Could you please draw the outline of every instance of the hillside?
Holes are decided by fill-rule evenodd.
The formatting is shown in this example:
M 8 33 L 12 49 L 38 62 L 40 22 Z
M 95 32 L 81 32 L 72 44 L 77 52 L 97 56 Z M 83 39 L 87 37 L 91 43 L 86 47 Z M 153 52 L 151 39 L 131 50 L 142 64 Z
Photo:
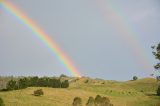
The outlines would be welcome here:
M 67 77 L 62 79 L 68 79 L 70 82 L 70 87 L 66 89 L 58 88 L 51 88 L 43 87 L 44 95 L 39 97 L 34 96 L 32 95 L 34 90 L 38 89 L 40 87 L 30 87 L 26 89 L 4 92 L 0 92 L 0 97 L 3 99 L 6 106 L 71 106 L 73 101 L 73 98 L 77 96 L 81 97 L 83 101 L 84 106 L 87 101 L 88 97 L 91 96 L 95 97 L 98 94 L 109 97 L 109 98 L 114 105 L 115 106 L 156 106 L 156 104 L 160 103 L 160 97 L 155 96 L 155 91 L 158 83 L 155 79 L 151 78 L 140 79 L 136 81 L 129 81 L 123 82 L 113 81 L 98 79 L 92 79 L 87 77 L 77 78 L 71 78 Z

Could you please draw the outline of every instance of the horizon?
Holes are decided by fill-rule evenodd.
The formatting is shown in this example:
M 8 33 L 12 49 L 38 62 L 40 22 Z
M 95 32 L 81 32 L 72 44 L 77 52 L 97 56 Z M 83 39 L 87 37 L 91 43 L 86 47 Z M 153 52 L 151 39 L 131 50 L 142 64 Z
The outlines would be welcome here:
M 19 19 L 9 12 L 0 4 L 0 18 L 2 21 L 0 25 L 0 46 L 1 50 L 0 55 L 0 76 L 11 76 L 9 75 L 18 76 L 58 76 L 62 74 L 69 76 L 77 75 L 88 76 L 92 78 L 97 78 L 123 81 L 132 79 L 133 75 L 139 78 L 151 77 L 150 74 L 158 75 L 160 74 L 155 72 L 153 67 L 156 61 L 152 53 L 151 46 L 159 44 L 160 34 L 159 30 L 160 24 L 160 16 L 159 12 L 160 8 L 160 2 L 157 0 L 149 1 L 151 0 L 133 1 L 124 1 L 126 0 L 118 1 L 115 0 L 111 1 L 99 0 L 77 1 L 72 0 L 66 1 L 52 1 L 34 0 L 36 1 L 28 0 L 7 0 L 16 6 L 33 21 L 45 32 L 47 33 L 51 41 L 56 41 L 59 51 L 54 49 L 54 45 L 50 50 L 49 47 L 51 43 L 47 45 L 47 40 L 39 39 L 34 32 Z

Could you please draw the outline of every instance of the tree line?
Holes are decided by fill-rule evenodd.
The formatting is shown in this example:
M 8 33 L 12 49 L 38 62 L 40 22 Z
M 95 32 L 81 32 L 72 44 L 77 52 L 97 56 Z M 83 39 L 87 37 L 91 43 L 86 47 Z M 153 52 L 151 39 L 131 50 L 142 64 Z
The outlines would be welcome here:
M 69 86 L 69 84 L 68 80 L 61 81 L 60 78 L 57 78 L 43 77 L 40 78 L 36 76 L 34 77 L 27 77 L 21 78 L 17 80 L 12 79 L 7 82 L 6 86 L 6 90 L 14 90 L 23 89 L 29 87 L 45 87 L 60 88 L 68 88 Z

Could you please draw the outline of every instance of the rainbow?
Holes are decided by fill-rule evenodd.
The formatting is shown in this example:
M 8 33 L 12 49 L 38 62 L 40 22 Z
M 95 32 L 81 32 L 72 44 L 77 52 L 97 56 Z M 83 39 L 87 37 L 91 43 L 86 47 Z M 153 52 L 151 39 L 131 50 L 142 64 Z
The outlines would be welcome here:
M 138 59 L 139 64 L 141 64 L 144 70 L 146 70 L 150 73 L 152 70 L 153 72 L 153 65 L 149 59 L 148 55 L 147 55 L 145 50 L 144 48 L 137 37 L 135 36 L 138 36 L 138 33 L 136 33 L 127 21 L 127 19 L 116 7 L 113 2 L 114 1 L 97 0 L 95 2 L 103 17 L 106 24 L 110 23 L 111 21 L 112 25 L 109 27 L 111 27 L 115 30 L 120 33 L 117 37 L 118 37 L 124 41 L 128 46 L 130 49 L 129 51 L 133 54 L 136 59 L 137 61 Z M 107 20 L 109 17 L 109 21 Z M 110 15 L 110 16 L 108 15 L 109 13 Z
M 0 4 L 2 7 L 3 8 L 9 13 L 13 15 L 20 21 L 25 25 L 34 33 L 33 35 L 39 38 L 41 42 L 42 41 L 52 52 L 52 53 L 56 54 L 56 56 L 65 67 L 73 76 L 77 77 L 81 77 L 81 75 L 77 68 L 75 67 L 70 58 L 68 58 L 68 57 L 60 48 L 54 40 L 50 38 L 50 37 L 45 31 L 41 29 L 39 25 L 37 24 L 25 14 L 23 13 L 25 12 L 20 11 L 20 9 L 12 3 L 8 1 L 4 1 L 0 3 Z

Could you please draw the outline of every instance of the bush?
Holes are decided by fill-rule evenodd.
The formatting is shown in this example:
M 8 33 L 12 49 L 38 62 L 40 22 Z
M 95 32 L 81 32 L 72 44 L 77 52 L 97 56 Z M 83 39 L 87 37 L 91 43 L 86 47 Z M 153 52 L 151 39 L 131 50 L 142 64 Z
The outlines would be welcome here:
M 159 84 L 157 91 L 157 96 L 160 96 L 160 86 Z
M 87 100 L 86 106 L 94 106 L 94 98 L 93 97 L 89 97 L 88 102 Z
M 109 98 L 105 97 L 101 97 L 100 95 L 97 95 L 94 102 L 95 104 L 95 106 L 113 106 L 113 104 L 111 104 Z M 92 106 L 92 105 L 91 104 L 91 106 Z
M 134 81 L 138 79 L 138 77 L 137 76 L 133 76 L 133 79 Z
M 3 101 L 0 97 L 0 106 L 5 106 Z
M 36 90 L 34 92 L 34 96 L 40 96 L 44 94 L 43 90 L 41 89 Z
M 74 106 L 82 106 L 82 99 L 79 97 L 75 97 L 72 104 Z

